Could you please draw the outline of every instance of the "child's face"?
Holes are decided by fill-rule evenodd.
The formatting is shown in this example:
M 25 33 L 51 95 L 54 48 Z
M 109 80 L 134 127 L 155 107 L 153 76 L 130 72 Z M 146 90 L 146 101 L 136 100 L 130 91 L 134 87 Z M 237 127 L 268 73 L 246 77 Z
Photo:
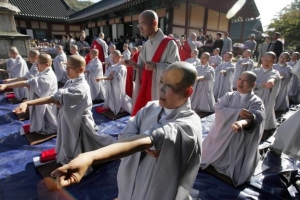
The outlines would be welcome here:
M 264 69 L 269 69 L 273 66 L 274 62 L 274 58 L 271 56 L 265 56 L 261 59 L 262 61 L 262 65 Z
M 278 60 L 280 64 L 286 64 L 287 61 L 288 63 L 288 57 L 287 56 L 282 54 L 281 56 L 280 54 L 279 60 Z
M 200 58 L 201 64 L 202 65 L 206 65 L 209 59 L 209 57 L 207 55 L 203 54 L 202 54 Z
M 296 62 L 298 57 L 296 54 L 292 54 L 291 59 L 293 62 Z
M 224 57 L 224 61 L 229 62 L 231 60 L 231 56 L 229 54 L 225 54 Z
M 29 55 L 28 58 L 29 58 L 29 62 L 32 64 L 36 62 L 37 62 L 38 58 L 37 56 L 33 56 Z
M 191 57 L 194 58 L 198 57 L 197 56 L 197 54 L 196 53 L 192 51 L 191 53 Z
M 243 56 L 246 58 L 250 58 L 250 54 L 251 56 L 250 52 L 246 51 L 243 53 Z
M 14 59 L 18 56 L 17 55 L 16 53 L 9 52 L 9 57 Z
M 219 53 L 219 51 L 215 50 L 213 51 L 214 55 L 218 55 Z
M 82 73 L 81 72 L 80 68 L 77 68 L 73 67 L 72 63 L 68 60 L 67 63 L 66 67 L 67 66 L 66 70 L 67 72 L 67 77 L 70 79 L 74 79 L 78 77 L 80 77 L 78 76 Z
M 76 52 L 76 49 L 75 48 L 71 48 L 70 51 L 70 52 L 73 56 Z

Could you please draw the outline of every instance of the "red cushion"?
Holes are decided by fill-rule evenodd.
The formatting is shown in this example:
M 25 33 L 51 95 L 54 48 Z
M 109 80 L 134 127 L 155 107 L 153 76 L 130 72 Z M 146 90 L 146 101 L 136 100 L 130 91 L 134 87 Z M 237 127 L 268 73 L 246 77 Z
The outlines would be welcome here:
M 46 150 L 42 152 L 40 158 L 40 162 L 43 162 L 41 163 L 51 161 L 56 159 L 57 154 L 56 153 L 55 148 L 47 150 Z
M 96 107 L 95 110 L 97 113 L 101 114 L 101 113 L 111 110 L 108 108 L 103 108 L 103 106 L 98 106 L 100 107 Z
M 11 99 L 15 98 L 15 96 L 12 92 L 12 94 L 7 94 L 6 97 L 7 99 Z
M 29 133 L 30 128 L 30 124 L 27 124 L 23 125 L 24 134 L 25 133 Z

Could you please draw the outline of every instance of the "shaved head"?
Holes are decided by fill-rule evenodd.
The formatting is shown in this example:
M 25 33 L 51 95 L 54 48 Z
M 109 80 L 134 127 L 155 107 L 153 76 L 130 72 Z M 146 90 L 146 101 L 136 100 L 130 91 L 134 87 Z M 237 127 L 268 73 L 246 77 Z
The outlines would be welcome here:
M 210 54 L 208 52 L 204 52 L 203 54 L 202 52 L 202 56 L 206 57 L 208 60 L 210 58 Z
M 193 40 L 195 40 L 197 37 L 196 33 L 192 32 L 191 34 L 190 32 L 190 38 Z
M 154 21 L 158 22 L 158 17 L 155 11 L 151 10 L 147 10 L 143 11 L 140 15 L 140 17 L 146 18 L 145 19 L 150 21 Z
M 268 53 L 267 51 L 264 55 L 264 57 L 267 56 L 269 56 L 273 58 L 273 60 L 276 60 L 276 54 L 274 52 L 270 51 Z
M 246 75 L 249 82 L 250 83 L 252 84 L 256 82 L 257 76 L 254 72 L 250 71 L 245 71 L 240 75 Z
M 40 55 L 40 52 L 37 50 L 30 50 L 29 52 L 29 56 L 34 57 L 36 57 Z
M 99 35 L 99 38 L 104 39 L 105 36 L 104 33 L 101 32 Z
M 284 52 L 280 54 L 286 58 L 289 58 L 290 56 L 291 55 L 287 52 Z
M 78 55 L 71 55 L 68 59 L 69 63 L 73 66 L 71 67 L 78 68 L 85 68 L 86 63 L 84 58 L 82 56 Z
M 9 52 L 15 54 L 19 54 L 18 50 L 15 46 L 11 46 L 9 49 Z
M 197 72 L 194 66 L 189 63 L 185 62 L 175 62 L 171 64 L 165 69 L 168 71 L 173 71 L 171 74 L 175 76 L 175 77 L 179 79 L 177 81 L 180 86 L 180 89 L 184 90 L 188 88 L 188 87 L 192 87 L 194 84 L 197 76 Z
M 97 49 L 93 49 L 89 52 L 92 52 L 90 53 L 96 56 L 98 56 L 99 52 Z
M 50 55 L 48 54 L 43 54 L 45 53 L 41 54 L 38 56 L 38 59 L 41 64 L 42 63 L 49 63 L 49 66 L 53 65 L 52 64 L 52 59 Z
M 70 48 L 76 50 L 77 52 L 78 48 L 77 45 L 71 45 Z
M 63 47 L 60 45 L 56 45 L 55 47 L 58 52 L 62 52 L 63 51 Z

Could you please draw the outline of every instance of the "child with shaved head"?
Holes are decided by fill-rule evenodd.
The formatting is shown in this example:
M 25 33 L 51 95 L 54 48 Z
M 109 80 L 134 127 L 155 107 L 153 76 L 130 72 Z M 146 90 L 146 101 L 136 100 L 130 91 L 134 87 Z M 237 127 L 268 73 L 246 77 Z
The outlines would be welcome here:
M 55 94 L 26 102 L 19 105 L 15 110 L 16 113 L 20 113 L 25 112 L 27 107 L 45 104 L 56 104 L 60 107 L 57 119 L 57 141 L 56 145 L 57 159 L 57 163 L 65 164 L 84 151 L 88 151 L 97 149 L 113 142 L 115 140 L 111 137 L 106 135 L 97 135 L 97 127 L 94 122 L 91 111 L 92 103 L 89 86 L 84 77 L 85 65 L 85 61 L 83 57 L 79 55 L 71 55 L 67 61 L 67 75 L 70 80 L 68 80 L 63 88 L 58 90 Z
M 38 75 L 27 80 L 0 85 L 0 90 L 4 90 L 6 88 L 13 88 L 28 87 L 29 92 L 28 99 L 29 101 L 55 94 L 57 91 L 57 80 L 55 75 L 51 67 L 52 63 L 52 59 L 50 55 L 46 54 L 42 54 L 38 56 L 37 63 L 37 68 L 39 72 Z M 29 107 L 30 119 L 30 127 L 29 132 L 36 132 L 42 134 L 47 134 L 56 133 L 57 129 L 57 125 L 56 114 L 57 110 L 55 106 L 51 104 L 46 105 L 39 105 L 35 107 Z
M 196 77 L 196 68 L 187 62 L 175 62 L 167 67 L 160 79 L 159 88 L 159 100 L 150 102 L 143 108 L 139 111 L 135 117 L 130 118 L 126 128 L 119 136 L 119 142 L 97 150 L 80 155 L 68 164 L 54 171 L 52 175 L 56 177 L 58 186 L 63 187 L 80 181 L 88 167 L 94 162 L 103 162 L 123 158 L 120 165 L 118 173 L 118 188 L 119 190 L 118 199 L 136 199 L 151 200 L 164 199 L 168 200 L 174 199 L 178 200 L 189 199 L 189 193 L 194 183 L 199 168 L 201 151 L 201 137 L 202 133 L 200 120 L 196 113 L 191 109 L 191 104 L 189 98 L 193 91 L 193 87 Z
M 23 59 L 19 53 L 17 48 L 13 46 L 9 48 L 9 55 L 10 59 L 6 62 L 6 66 L 8 74 L 9 74 L 9 78 L 20 78 L 25 76 L 26 75 L 28 71 L 28 67 L 25 60 Z M 14 88 L 13 90 L 15 97 L 17 100 L 21 100 L 26 99 L 28 95 L 28 91 L 27 88 L 23 87 L 21 88 Z

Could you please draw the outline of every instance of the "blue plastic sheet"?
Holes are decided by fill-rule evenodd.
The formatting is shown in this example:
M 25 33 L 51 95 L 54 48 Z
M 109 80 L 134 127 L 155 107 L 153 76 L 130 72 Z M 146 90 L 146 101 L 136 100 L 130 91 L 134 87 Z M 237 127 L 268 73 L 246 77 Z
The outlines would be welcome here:
M 4 97 L 4 95 L 0 95 L 0 200 L 37 199 L 68 199 L 101 200 L 110 200 L 116 198 L 118 193 L 116 176 L 119 164 L 119 161 L 110 162 L 102 165 L 85 178 L 78 184 L 68 187 L 63 190 L 49 191 L 48 187 L 34 166 L 32 158 L 40 155 L 43 150 L 54 148 L 56 139 L 54 139 L 38 145 L 30 146 L 25 138 L 18 133 L 24 123 L 28 123 L 28 121 L 20 122 L 17 118 L 11 111 L 17 105 L 10 105 Z M 195 199 L 212 200 L 230 200 L 235 199 L 244 200 L 249 199 L 274 200 L 281 199 L 281 192 L 286 189 L 280 182 L 278 174 L 285 170 L 295 170 L 299 169 L 294 161 L 287 157 L 282 159 L 271 154 L 267 154 L 264 163 L 271 168 L 253 177 L 250 182 L 236 188 L 229 186 L 216 178 L 202 171 L 199 172 L 195 182 L 194 189 L 200 191 Z M 111 121 L 105 117 L 97 113 L 93 110 L 95 121 L 99 128 L 98 134 L 110 134 L 115 136 L 124 129 L 129 118 L 128 116 L 115 121 Z M 203 138 L 205 138 L 214 119 L 214 114 L 202 119 Z

